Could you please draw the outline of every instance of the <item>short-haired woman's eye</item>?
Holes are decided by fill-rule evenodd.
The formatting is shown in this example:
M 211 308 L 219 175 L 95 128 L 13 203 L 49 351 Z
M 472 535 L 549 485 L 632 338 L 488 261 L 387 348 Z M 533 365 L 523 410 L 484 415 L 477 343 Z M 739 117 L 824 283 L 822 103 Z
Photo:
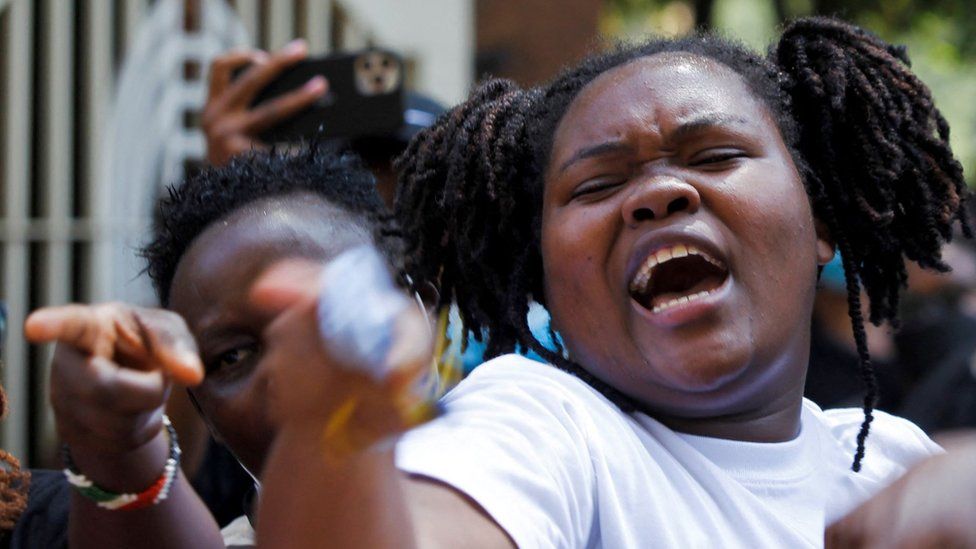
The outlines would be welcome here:
M 252 358 L 257 352 L 257 346 L 252 344 L 233 348 L 219 354 L 211 361 L 207 365 L 207 373 L 214 373 L 238 366 Z

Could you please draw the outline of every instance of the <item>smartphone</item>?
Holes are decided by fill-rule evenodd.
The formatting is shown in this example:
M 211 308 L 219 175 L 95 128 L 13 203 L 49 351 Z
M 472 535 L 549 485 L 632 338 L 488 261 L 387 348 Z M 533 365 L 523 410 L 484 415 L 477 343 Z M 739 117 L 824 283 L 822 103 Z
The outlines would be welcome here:
M 403 95 L 404 63 L 398 55 L 382 49 L 369 49 L 364 51 L 338 53 L 322 57 L 306 59 L 289 68 L 259 93 L 252 104 L 254 106 L 301 87 L 316 75 L 324 76 L 328 82 L 328 92 L 310 107 L 261 134 L 260 138 L 268 143 L 298 141 L 304 138 L 354 138 L 391 135 L 403 125 L 404 100 Z

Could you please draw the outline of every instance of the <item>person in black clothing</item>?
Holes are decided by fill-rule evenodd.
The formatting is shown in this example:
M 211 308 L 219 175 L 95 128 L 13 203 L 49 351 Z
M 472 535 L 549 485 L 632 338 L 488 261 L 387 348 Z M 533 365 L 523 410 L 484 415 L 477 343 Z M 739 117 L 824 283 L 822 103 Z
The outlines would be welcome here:
M 976 429 L 976 316 L 964 306 L 963 301 L 976 269 L 976 259 L 970 246 L 963 242 L 952 242 L 945 249 L 946 260 L 954 270 L 950 275 L 937 275 L 918 270 L 910 270 L 909 285 L 903 305 L 901 326 L 895 331 L 889 327 L 875 328 L 868 338 L 878 375 L 879 395 L 878 408 L 911 420 L 931 435 L 962 429 Z M 840 324 L 847 322 L 843 272 L 837 261 L 823 269 L 812 329 L 810 364 L 805 395 L 825 408 L 849 406 L 860 398 L 864 385 L 857 371 L 857 356 L 850 341 L 839 335 L 846 331 Z
M 19 460 L 5 450 L 0 450 L 0 536 L 0 549 L 16 549 L 38 547 L 54 549 L 67 547 L 67 531 L 69 486 L 60 471 L 41 470 L 21 471 Z M 0 301 L 0 349 L 5 337 L 7 319 L 5 306 Z M 6 417 L 7 399 L 4 390 L 0 386 L 0 418 Z
M 30 482 L 29 495 L 26 501 L 26 505 L 15 524 L 11 524 L 11 529 L 4 529 L 0 548 L 9 549 L 22 549 L 35 548 L 56 549 L 69 547 L 67 542 L 70 494 L 70 487 L 61 471 L 45 470 L 32 470 L 29 474 Z

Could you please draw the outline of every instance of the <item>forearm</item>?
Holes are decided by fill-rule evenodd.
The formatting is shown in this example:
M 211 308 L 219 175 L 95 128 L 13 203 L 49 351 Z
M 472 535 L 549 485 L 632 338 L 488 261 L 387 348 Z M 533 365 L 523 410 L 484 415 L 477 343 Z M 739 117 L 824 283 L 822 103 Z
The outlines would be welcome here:
M 401 483 L 401 473 L 395 468 L 392 448 L 384 451 L 368 451 L 339 460 L 326 459 L 322 445 L 323 427 L 312 424 L 298 427 L 285 427 L 278 435 L 270 457 L 265 466 L 258 524 L 258 541 L 261 548 L 409 548 L 415 546 L 413 530 Z
M 76 492 L 72 494 L 69 533 L 70 547 L 77 549 L 114 547 L 137 547 L 149 549 L 190 548 L 224 548 L 218 527 L 209 511 L 196 494 L 182 473 L 178 471 L 167 498 L 159 503 L 142 509 L 127 511 L 111 511 L 99 507 L 92 501 Z M 140 490 L 153 482 L 163 469 L 167 454 L 167 442 L 162 435 L 142 447 L 126 455 L 117 457 L 76 455 L 75 460 L 80 470 L 100 486 L 113 491 L 126 492 Z

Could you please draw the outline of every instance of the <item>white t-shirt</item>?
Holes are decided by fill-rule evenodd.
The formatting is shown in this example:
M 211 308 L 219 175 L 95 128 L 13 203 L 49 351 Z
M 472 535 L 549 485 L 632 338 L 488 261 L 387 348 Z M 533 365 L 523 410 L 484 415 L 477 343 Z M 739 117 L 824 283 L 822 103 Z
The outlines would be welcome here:
M 803 401 L 801 434 L 785 443 L 748 443 L 676 433 L 643 413 L 624 414 L 599 393 L 575 377 L 550 366 L 509 354 L 481 365 L 443 399 L 446 415 L 405 435 L 397 445 L 398 468 L 445 482 L 473 498 L 522 548 L 775 547 L 822 547 L 825 527 L 901 475 L 912 463 L 941 450 L 917 427 L 908 421 L 878 412 L 872 425 L 861 473 L 850 471 L 862 411 L 856 408 L 823 412 L 810 401 Z

